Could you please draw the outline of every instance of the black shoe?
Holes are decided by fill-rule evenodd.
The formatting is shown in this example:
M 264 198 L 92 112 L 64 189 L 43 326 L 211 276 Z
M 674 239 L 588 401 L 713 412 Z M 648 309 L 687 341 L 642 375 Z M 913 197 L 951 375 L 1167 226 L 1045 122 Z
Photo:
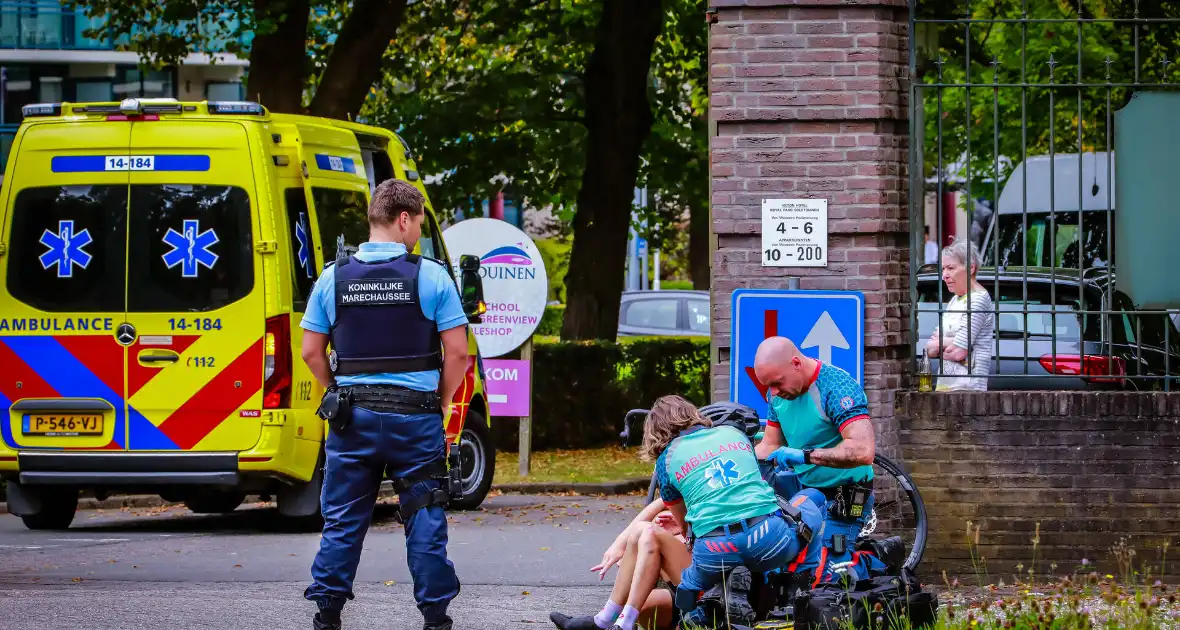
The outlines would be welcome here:
M 424 624 L 424 630 L 452 630 L 453 626 L 453 620 L 447 616 L 446 620 L 434 622 L 428 622 Z
M 339 613 L 336 613 L 334 621 L 332 620 L 325 619 L 322 611 L 317 613 L 313 618 L 313 630 L 341 630 L 342 626 L 339 616 Z
M 571 617 L 559 612 L 551 612 L 550 619 L 557 627 L 563 630 L 600 630 L 598 626 L 594 623 L 594 616 Z
M 866 538 L 859 541 L 858 550 L 870 552 L 885 564 L 887 574 L 892 575 L 899 573 L 904 564 L 906 557 L 906 544 L 900 536 L 891 536 L 883 539 Z
M 753 625 L 755 616 L 755 611 L 747 599 L 752 586 L 752 575 L 748 568 L 742 566 L 734 569 L 730 575 L 728 599 L 727 603 L 728 617 L 732 623 Z

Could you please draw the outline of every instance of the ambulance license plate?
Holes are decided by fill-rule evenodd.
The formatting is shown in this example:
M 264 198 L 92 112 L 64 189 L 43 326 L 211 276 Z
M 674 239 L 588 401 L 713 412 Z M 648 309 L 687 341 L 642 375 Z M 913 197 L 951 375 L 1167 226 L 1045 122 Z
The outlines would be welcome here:
M 67 415 L 26 415 L 23 419 L 23 434 L 30 435 L 61 436 L 98 435 L 103 433 L 104 417 L 99 414 L 90 414 L 84 415 L 71 414 Z

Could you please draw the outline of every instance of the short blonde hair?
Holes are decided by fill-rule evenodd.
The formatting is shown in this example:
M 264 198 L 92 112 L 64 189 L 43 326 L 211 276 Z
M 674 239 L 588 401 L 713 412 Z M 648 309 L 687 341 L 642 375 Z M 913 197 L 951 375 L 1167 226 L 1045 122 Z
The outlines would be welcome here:
M 648 414 L 644 427 L 643 439 L 639 456 L 645 461 L 652 461 L 683 431 L 693 426 L 713 427 L 712 421 L 702 416 L 695 405 L 678 395 L 666 395 L 657 400 Z

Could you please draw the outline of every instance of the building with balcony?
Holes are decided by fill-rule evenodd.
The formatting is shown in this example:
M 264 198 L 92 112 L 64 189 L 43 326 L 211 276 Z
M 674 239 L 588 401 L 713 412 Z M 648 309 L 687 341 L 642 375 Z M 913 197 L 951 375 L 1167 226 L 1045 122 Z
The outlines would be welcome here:
M 102 18 L 89 18 L 83 9 L 75 9 L 51 0 L 0 0 L 0 170 L 6 161 L 11 140 L 21 120 L 21 108 L 29 103 L 52 102 L 118 101 L 130 97 L 171 97 L 183 100 L 236 100 L 244 98 L 243 76 L 249 63 L 232 55 L 220 55 L 214 60 L 203 54 L 190 55 L 177 67 L 154 70 L 140 69 L 138 53 L 117 50 L 118 45 L 128 43 L 128 37 L 86 37 L 85 31 L 103 26 Z

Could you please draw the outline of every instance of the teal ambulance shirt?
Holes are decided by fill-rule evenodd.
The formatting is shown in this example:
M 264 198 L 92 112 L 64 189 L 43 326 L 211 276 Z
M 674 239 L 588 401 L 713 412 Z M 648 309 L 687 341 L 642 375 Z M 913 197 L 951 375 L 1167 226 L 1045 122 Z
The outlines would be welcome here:
M 666 504 L 685 503 L 687 521 L 696 535 L 704 534 L 720 526 L 740 520 L 773 513 L 779 509 L 773 490 L 762 478 L 751 443 L 744 433 L 730 425 L 709 428 L 697 427 L 674 439 L 656 460 L 655 470 L 661 498 Z
M 789 447 L 797 449 L 832 448 L 842 440 L 840 431 L 853 422 L 870 419 L 867 398 L 863 389 L 849 373 L 837 367 L 819 363 L 808 391 L 792 400 L 774 397 L 770 401 L 770 412 L 767 425 L 781 430 Z M 849 470 L 808 464 L 797 464 L 793 467 L 803 486 L 817 488 L 831 488 L 854 482 L 873 480 L 873 466 L 860 466 Z

